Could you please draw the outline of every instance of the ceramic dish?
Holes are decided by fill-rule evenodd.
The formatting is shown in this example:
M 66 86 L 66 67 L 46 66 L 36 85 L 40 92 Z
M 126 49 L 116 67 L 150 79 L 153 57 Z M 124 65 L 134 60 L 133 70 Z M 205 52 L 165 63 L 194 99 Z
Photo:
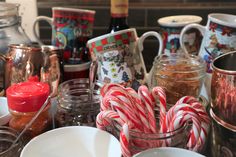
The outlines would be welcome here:
M 139 153 L 133 156 L 134 157 L 204 157 L 203 155 L 196 153 L 195 152 L 184 149 L 171 147 L 163 147 L 159 148 L 156 148 L 147 150 Z
M 121 157 L 121 153 L 120 144 L 118 140 L 112 135 L 104 131 L 100 130 L 96 128 L 83 126 L 73 126 L 69 127 L 64 127 L 52 130 L 42 134 L 36 137 L 29 142 L 24 148 L 21 153 L 21 157 Z
M 8 112 L 8 107 L 7 98 L 5 97 L 0 97 L 0 126 L 5 125 L 9 122 L 11 116 L 10 115 L 9 110 Z

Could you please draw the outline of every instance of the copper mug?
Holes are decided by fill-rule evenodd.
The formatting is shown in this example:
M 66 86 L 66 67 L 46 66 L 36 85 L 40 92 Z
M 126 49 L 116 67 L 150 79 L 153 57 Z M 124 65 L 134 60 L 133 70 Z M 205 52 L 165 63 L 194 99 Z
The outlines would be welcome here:
M 212 100 L 211 105 L 213 112 L 221 119 L 225 122 L 230 124 L 236 126 L 236 68 L 235 64 L 236 58 L 236 51 L 234 51 L 220 56 L 215 59 L 214 60 L 212 65 L 213 71 L 211 87 L 211 96 Z
M 51 92 L 52 96 L 55 96 L 57 92 L 57 88 L 59 83 L 60 77 L 60 69 L 58 57 L 59 53 L 59 49 L 53 46 L 41 46 L 41 47 L 29 45 L 15 44 L 13 44 L 9 46 L 9 51 L 4 55 L 0 54 L 0 59 L 4 61 L 5 63 L 5 74 L 4 72 L 5 77 L 4 84 L 6 90 L 11 84 L 27 81 L 35 81 L 48 82 L 51 87 Z

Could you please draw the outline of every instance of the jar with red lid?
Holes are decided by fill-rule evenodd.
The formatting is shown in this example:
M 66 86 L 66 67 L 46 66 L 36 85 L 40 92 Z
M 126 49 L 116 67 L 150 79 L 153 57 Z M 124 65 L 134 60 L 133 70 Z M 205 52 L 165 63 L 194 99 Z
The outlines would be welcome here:
M 22 131 L 26 125 L 35 115 L 44 103 L 49 95 L 50 93 L 50 88 L 48 84 L 40 82 L 21 82 L 23 83 L 18 83 L 11 86 L 6 91 L 8 103 L 8 107 L 12 117 L 9 123 L 9 126 L 14 129 L 18 131 Z M 44 132 L 50 128 L 51 123 L 50 108 L 50 104 L 48 104 L 45 108 L 29 128 L 25 133 L 25 138 L 26 136 L 27 140 L 32 138 Z

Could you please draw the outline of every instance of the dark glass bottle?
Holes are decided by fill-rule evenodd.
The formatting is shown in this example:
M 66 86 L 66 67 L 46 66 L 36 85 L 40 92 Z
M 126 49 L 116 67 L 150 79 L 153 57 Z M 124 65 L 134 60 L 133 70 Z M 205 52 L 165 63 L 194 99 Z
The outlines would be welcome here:
M 114 32 L 125 29 L 129 28 L 128 21 L 127 23 L 128 11 L 128 0 L 111 0 L 111 15 L 110 24 L 108 29 L 108 33 L 113 32 Z

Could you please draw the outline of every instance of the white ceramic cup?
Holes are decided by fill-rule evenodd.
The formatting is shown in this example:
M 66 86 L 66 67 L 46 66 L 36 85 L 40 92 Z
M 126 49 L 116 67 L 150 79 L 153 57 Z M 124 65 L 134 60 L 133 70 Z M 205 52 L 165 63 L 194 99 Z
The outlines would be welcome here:
M 195 28 L 199 30 L 203 36 L 200 49 L 198 55 L 205 60 L 207 66 L 206 73 L 207 71 L 207 76 L 205 81 L 205 85 L 207 93 L 208 98 L 210 101 L 211 95 L 210 88 L 211 85 L 212 69 L 211 65 L 213 60 L 220 55 L 223 54 L 227 53 L 231 51 L 236 50 L 236 15 L 217 13 L 213 13 L 208 15 L 208 19 L 206 27 L 199 24 L 190 24 L 184 27 L 181 32 L 180 37 L 180 43 L 183 50 L 187 53 L 187 50 L 185 46 L 184 39 L 184 33 L 190 29 Z
M 152 31 L 147 32 L 143 34 L 140 38 L 137 35 L 136 29 L 131 28 L 100 36 L 92 39 L 87 42 L 93 60 L 97 60 L 98 64 L 98 69 L 97 73 L 98 77 L 98 80 L 104 83 L 117 83 L 137 89 L 137 86 L 144 83 L 147 75 L 147 73 L 145 65 L 142 54 L 143 48 L 143 43 L 146 38 L 150 36 L 153 36 L 157 38 L 159 42 L 159 49 L 158 54 L 162 52 L 163 44 L 162 39 L 159 33 Z

